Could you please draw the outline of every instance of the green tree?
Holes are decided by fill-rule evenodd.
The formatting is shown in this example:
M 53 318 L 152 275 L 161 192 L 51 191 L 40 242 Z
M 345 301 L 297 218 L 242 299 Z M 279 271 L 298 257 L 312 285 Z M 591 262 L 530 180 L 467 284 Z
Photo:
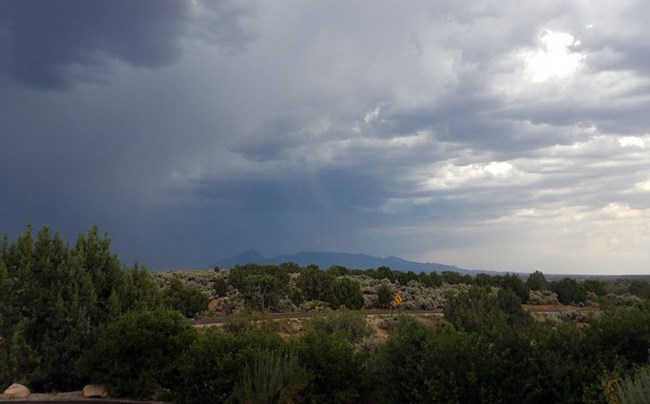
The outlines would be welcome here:
M 407 284 L 409 280 L 407 273 L 400 271 L 393 271 L 393 276 L 395 280 L 398 284 L 403 286 L 407 285 Z
M 308 402 L 323 403 L 340 403 L 353 402 L 359 398 L 364 390 L 367 380 L 361 358 L 355 352 L 355 346 L 341 333 L 330 334 L 315 328 L 309 328 L 297 342 L 296 347 L 300 363 L 309 373 Z
M 597 353 L 603 363 L 609 367 L 621 364 L 629 368 L 634 366 L 647 364 L 649 360 L 650 340 L 650 311 L 638 308 L 612 310 L 590 320 L 590 325 L 585 331 L 585 336 L 593 351 Z
M 169 288 L 163 291 L 163 301 L 165 305 L 171 309 L 179 311 L 186 317 L 191 318 L 196 316 L 197 314 L 206 310 L 209 298 L 203 293 L 198 290 L 185 286 L 183 284 L 179 279 L 175 278 L 171 282 Z
M 3 379 L 27 381 L 32 391 L 70 390 L 79 388 L 82 382 L 75 370 L 75 365 L 82 353 L 95 343 L 98 329 L 132 307 L 146 307 L 158 300 L 158 288 L 144 268 L 131 270 L 121 265 L 115 256 L 110 253 L 110 241 L 107 236 L 100 237 L 96 226 L 86 235 L 80 235 L 74 247 L 63 241 L 58 233 L 52 233 L 48 227 L 42 228 L 34 239 L 30 225 L 25 232 L 11 243 L 5 235 L 0 241 L 0 289 L 10 286 L 11 290 L 2 292 L 0 302 L 0 346 L 0 355 L 9 358 L 0 371 L 10 375 Z
M 388 307 L 392 301 L 393 299 L 393 292 L 391 288 L 387 285 L 386 284 L 382 284 L 377 288 L 378 304 L 382 307 Z
M 327 310 L 314 314 L 309 324 L 308 328 L 313 328 L 325 334 L 333 334 L 337 333 L 342 334 L 345 338 L 351 342 L 356 343 L 360 342 L 364 337 L 368 337 L 373 334 L 373 330 L 368 324 L 364 315 L 360 311 L 344 310 Z
M 419 403 L 430 402 L 430 390 L 427 385 L 432 370 L 426 366 L 431 362 L 426 362 L 426 356 L 433 343 L 433 331 L 411 317 L 402 316 L 398 323 L 396 332 L 392 334 L 388 340 L 382 347 L 374 367 L 379 379 L 376 383 L 378 391 L 374 401 L 389 403 L 403 402 L 408 403 Z
M 159 310 L 130 312 L 109 325 L 101 334 L 96 344 L 85 354 L 80 363 L 80 371 L 93 382 L 108 385 L 111 395 L 118 397 L 127 397 L 146 398 L 162 389 L 175 387 L 179 382 L 177 363 L 183 352 L 191 345 L 195 338 L 195 333 L 183 317 L 177 311 Z
M 297 279 L 296 284 L 302 292 L 303 296 L 306 300 L 315 300 L 326 301 L 328 297 L 328 293 L 331 285 L 335 278 L 331 273 L 322 271 L 316 267 L 317 268 L 307 268 L 301 271 L 298 279 Z
M 514 291 L 507 289 L 500 289 L 497 294 L 498 309 L 505 314 L 507 323 L 509 327 L 522 329 L 531 325 L 533 321 L 532 316 L 522 306 L 519 296 L 516 295 Z
M 216 330 L 210 329 L 200 335 L 181 356 L 179 360 L 180 381 L 175 385 L 173 391 L 177 402 L 192 404 L 213 403 L 220 403 L 227 402 L 240 378 L 241 372 L 257 358 L 265 352 L 275 352 L 282 351 L 286 346 L 279 336 L 251 331 L 246 331 L 236 334 L 226 333 Z
M 213 286 L 216 296 L 221 297 L 222 297 L 226 296 L 228 289 L 228 285 L 225 279 L 223 278 L 216 278 L 214 282 Z
M 443 282 L 443 280 L 441 276 L 436 272 L 434 271 L 429 274 L 429 276 L 433 285 L 433 286 L 438 287 L 442 286 Z
M 527 279 L 526 283 L 529 289 L 537 291 L 546 290 L 548 286 L 548 283 L 546 279 L 544 274 L 540 271 L 535 271 L 529 275 Z
M 334 265 L 329 268 L 328 267 L 327 273 L 328 273 L 335 277 L 349 275 L 350 273 L 349 269 L 343 266 L 338 265 Z
M 597 279 L 585 279 L 582 284 L 586 291 L 591 292 L 600 297 L 607 295 L 607 286 L 605 282 Z
M 456 284 L 460 284 L 464 282 L 464 277 L 457 272 L 453 271 L 443 271 L 442 274 L 443 281 L 448 284 L 454 285 Z
M 390 267 L 386 266 L 381 266 L 377 268 L 376 273 L 376 279 L 387 279 L 391 281 L 391 282 L 395 280 L 394 272 L 392 271 Z
M 526 303 L 529 298 L 530 290 L 526 284 L 515 274 L 506 274 L 501 278 L 500 285 L 502 288 L 510 290 L 514 292 L 518 297 L 521 303 Z
M 552 289 L 557 295 L 561 304 L 577 304 L 586 302 L 587 294 L 585 288 L 574 279 L 566 277 L 558 281 L 557 281 L 552 284 Z
M 348 309 L 357 310 L 362 308 L 365 302 L 359 282 L 353 279 L 346 277 L 336 279 L 330 286 L 330 289 L 328 294 L 329 302 L 334 309 L 344 306 L 348 308 Z
M 497 296 L 490 293 L 487 288 L 473 287 L 467 291 L 451 296 L 447 301 L 444 308 L 444 314 L 445 320 L 454 325 L 456 329 L 469 332 L 478 332 L 490 334 L 495 334 L 504 328 L 507 321 L 505 316 L 499 309 L 499 302 Z
M 630 293 L 639 297 L 643 299 L 650 299 L 650 282 L 641 280 L 634 280 L 630 282 L 629 291 Z
M 417 275 L 417 280 L 423 285 L 427 287 L 434 287 L 435 285 L 433 282 L 432 278 L 426 273 L 422 271 Z
M 487 274 L 483 273 L 477 273 L 474 281 L 475 285 L 483 287 L 486 286 L 497 286 L 495 282 L 493 277 Z
M 279 298 L 285 293 L 289 280 L 289 273 L 285 270 L 277 266 L 269 265 L 262 265 L 249 264 L 241 266 L 237 266 L 230 270 L 229 277 L 229 283 L 241 292 L 244 297 L 249 304 L 264 312 L 270 309 L 275 309 L 279 301 Z

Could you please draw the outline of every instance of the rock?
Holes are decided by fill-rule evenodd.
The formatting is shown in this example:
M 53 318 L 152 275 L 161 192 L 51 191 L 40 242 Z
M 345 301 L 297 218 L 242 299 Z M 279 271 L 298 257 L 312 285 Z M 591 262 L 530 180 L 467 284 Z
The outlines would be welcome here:
M 5 397 L 10 399 L 17 398 L 24 398 L 28 397 L 31 393 L 29 389 L 25 386 L 20 384 L 14 383 L 5 390 L 4 395 Z
M 92 385 L 86 385 L 83 389 L 83 396 L 89 398 L 104 398 L 108 396 L 108 395 L 107 391 L 105 387 L 100 385 L 94 385 L 90 384 Z
M 219 299 L 213 299 L 209 302 L 208 307 L 208 309 L 211 311 L 218 311 L 221 305 L 220 303 L 221 303 Z

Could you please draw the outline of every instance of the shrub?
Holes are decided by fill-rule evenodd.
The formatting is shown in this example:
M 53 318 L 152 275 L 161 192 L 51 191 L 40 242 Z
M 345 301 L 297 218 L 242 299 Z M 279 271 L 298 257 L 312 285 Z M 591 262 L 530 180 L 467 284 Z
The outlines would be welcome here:
M 308 381 L 308 375 L 305 369 L 300 366 L 297 356 L 291 352 L 275 351 L 262 351 L 250 362 L 243 369 L 233 391 L 232 398 L 234 402 L 245 403 L 291 403 L 304 402 L 305 391 Z
M 547 290 L 531 290 L 529 297 L 528 303 L 535 305 L 556 305 L 560 303 L 555 293 Z
M 178 312 L 160 309 L 152 311 L 131 312 L 108 325 L 94 346 L 80 360 L 80 371 L 93 382 L 107 385 L 112 395 L 118 397 L 128 397 L 146 398 L 163 388 L 170 388 L 178 382 L 177 361 L 180 356 L 191 344 L 195 337 L 195 333 L 184 318 Z
M 347 277 L 337 278 L 331 285 L 329 293 L 329 301 L 332 307 L 336 309 L 343 305 L 350 309 L 361 309 L 365 303 L 359 282 Z
M 363 314 L 357 311 L 343 310 L 327 310 L 322 312 L 315 314 L 309 324 L 309 328 L 315 329 L 326 334 L 340 333 L 348 340 L 354 343 L 361 341 L 365 337 L 372 335 L 372 329 L 368 324 Z
M 289 298 L 294 305 L 296 306 L 300 306 L 305 300 L 302 293 L 300 289 L 294 288 L 292 287 L 289 292 Z
M 205 294 L 195 289 L 183 285 L 181 281 L 175 278 L 171 282 L 169 288 L 163 291 L 163 302 L 168 308 L 179 311 L 186 317 L 190 318 L 195 317 L 198 313 L 206 311 L 209 299 Z
M 223 278 L 219 278 L 214 281 L 213 287 L 214 291 L 214 292 L 217 297 L 225 297 L 228 291 L 228 285 L 225 279 Z
M 250 306 L 262 311 L 269 309 L 275 309 L 282 295 L 284 295 L 290 278 L 290 276 L 286 269 L 271 265 L 262 265 L 248 264 L 241 266 L 236 266 L 230 270 L 228 279 L 231 285 L 239 291 Z
M 622 404 L 638 404 L 647 403 L 650 396 L 650 366 L 645 366 L 645 367 L 638 369 L 633 375 L 625 377 L 619 384 L 617 387 L 618 398 Z
M 28 226 L 27 231 L 11 243 L 7 237 L 0 237 L 0 341 L 0 385 L 14 380 L 28 382 L 31 391 L 74 390 L 84 386 L 75 368 L 81 355 L 96 343 L 98 329 L 128 310 L 157 307 L 160 303 L 159 289 L 146 270 L 137 265 L 132 268 L 125 268 L 110 251 L 110 241 L 107 235 L 102 236 L 97 227 L 93 227 L 87 234 L 80 234 L 74 246 L 66 243 L 58 233 L 53 233 L 45 226 L 34 238 L 32 228 Z
M 536 271 L 531 273 L 527 279 L 526 284 L 530 290 L 535 291 L 541 291 L 547 289 L 548 283 L 544 275 L 541 271 Z
M 307 300 L 317 300 L 326 301 L 331 284 L 336 278 L 330 273 L 322 271 L 316 267 L 309 267 L 300 272 L 300 275 L 296 283 L 302 292 L 303 297 Z
M 180 380 L 173 391 L 177 402 L 192 404 L 226 402 L 230 397 L 243 369 L 254 363 L 255 358 L 264 352 L 277 351 L 284 348 L 284 343 L 277 335 L 263 334 L 252 332 L 245 332 L 238 334 L 231 334 L 208 329 L 204 334 L 200 335 L 182 355 L 179 361 Z
M 606 296 L 607 292 L 606 282 L 595 279 L 587 279 L 582 282 L 582 285 L 587 291 L 592 293 L 599 297 Z
M 585 303 L 587 296 L 587 292 L 583 286 L 574 279 L 566 277 L 552 284 L 552 289 L 557 295 L 561 304 L 572 304 Z
M 590 326 L 584 330 L 589 344 L 602 360 L 605 365 L 613 367 L 614 364 L 621 364 L 628 367 L 646 364 L 649 358 L 650 340 L 650 311 L 636 308 L 616 309 L 605 313 L 589 321 Z
M 650 298 L 650 282 L 646 281 L 638 280 L 634 280 L 630 283 L 629 290 L 630 294 L 637 296 L 642 299 L 646 299 Z
M 308 390 L 308 402 L 323 403 L 331 403 L 354 402 L 363 392 L 367 382 L 361 358 L 356 354 L 354 345 L 341 333 L 329 334 L 315 328 L 309 328 L 296 343 L 297 352 L 302 366 L 306 368 L 309 373 L 310 379 Z
M 382 381 L 377 385 L 379 391 L 376 397 L 378 401 L 389 403 L 394 402 L 430 402 L 427 384 L 427 379 L 430 373 L 430 369 L 424 367 L 427 351 L 432 345 L 433 333 L 432 329 L 422 324 L 412 317 L 400 316 L 396 327 L 396 331 L 381 348 L 379 357 L 374 365 L 377 373 L 377 378 Z
M 511 290 L 516 294 L 519 299 L 521 303 L 526 303 L 529 297 L 530 291 L 529 287 L 515 274 L 506 274 L 501 278 L 500 285 L 503 289 Z
M 454 325 L 457 329 L 470 332 L 491 332 L 492 329 L 499 329 L 505 324 L 506 318 L 498 309 L 499 304 L 496 296 L 490 293 L 487 288 L 473 287 L 466 292 L 462 292 L 456 295 L 450 295 L 444 309 L 444 314 L 445 320 Z
M 384 284 L 381 284 L 377 289 L 378 304 L 382 307 L 388 307 L 392 301 L 393 299 L 393 293 L 391 289 L 388 285 Z

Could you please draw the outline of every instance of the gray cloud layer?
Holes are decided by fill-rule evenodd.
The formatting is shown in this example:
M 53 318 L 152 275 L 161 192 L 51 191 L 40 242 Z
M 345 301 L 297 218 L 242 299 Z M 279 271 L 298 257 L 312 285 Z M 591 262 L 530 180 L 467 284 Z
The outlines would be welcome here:
M 4 1 L 0 21 L 0 73 L 5 81 L 0 93 L 3 171 L 0 175 L 0 207 L 11 212 L 0 224 L 12 234 L 27 222 L 52 224 L 70 235 L 96 222 L 111 232 L 121 256 L 140 259 L 155 267 L 206 265 L 223 256 L 253 247 L 272 255 L 306 249 L 390 254 L 480 268 L 582 272 L 647 272 L 650 175 L 649 84 L 643 50 L 650 46 L 644 2 L 589 5 L 579 2 L 407 2 L 240 2 L 132 1 L 103 3 L 68 1 Z

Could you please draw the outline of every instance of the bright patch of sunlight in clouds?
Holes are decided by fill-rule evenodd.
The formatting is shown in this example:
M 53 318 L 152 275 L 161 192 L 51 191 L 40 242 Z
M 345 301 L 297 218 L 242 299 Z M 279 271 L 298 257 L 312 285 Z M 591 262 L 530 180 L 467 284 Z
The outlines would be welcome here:
M 434 175 L 424 180 L 424 188 L 430 190 L 452 189 L 468 185 L 473 185 L 480 186 L 497 183 L 508 183 L 515 182 L 525 176 L 525 173 L 517 169 L 510 162 L 503 162 L 495 161 L 485 164 L 480 164 L 458 165 L 449 163 L 437 169 Z
M 620 137 L 618 140 L 620 146 L 623 147 L 627 147 L 634 146 L 642 148 L 645 148 L 645 143 L 643 139 L 639 137 L 633 136 L 623 136 L 625 137 Z
M 536 50 L 524 52 L 523 56 L 525 61 L 526 71 L 526 75 L 533 83 L 541 83 L 556 77 L 562 78 L 573 74 L 579 67 L 584 55 L 571 51 L 571 48 L 580 44 L 573 36 L 567 33 L 546 30 L 540 39 L 541 43 L 541 47 Z

